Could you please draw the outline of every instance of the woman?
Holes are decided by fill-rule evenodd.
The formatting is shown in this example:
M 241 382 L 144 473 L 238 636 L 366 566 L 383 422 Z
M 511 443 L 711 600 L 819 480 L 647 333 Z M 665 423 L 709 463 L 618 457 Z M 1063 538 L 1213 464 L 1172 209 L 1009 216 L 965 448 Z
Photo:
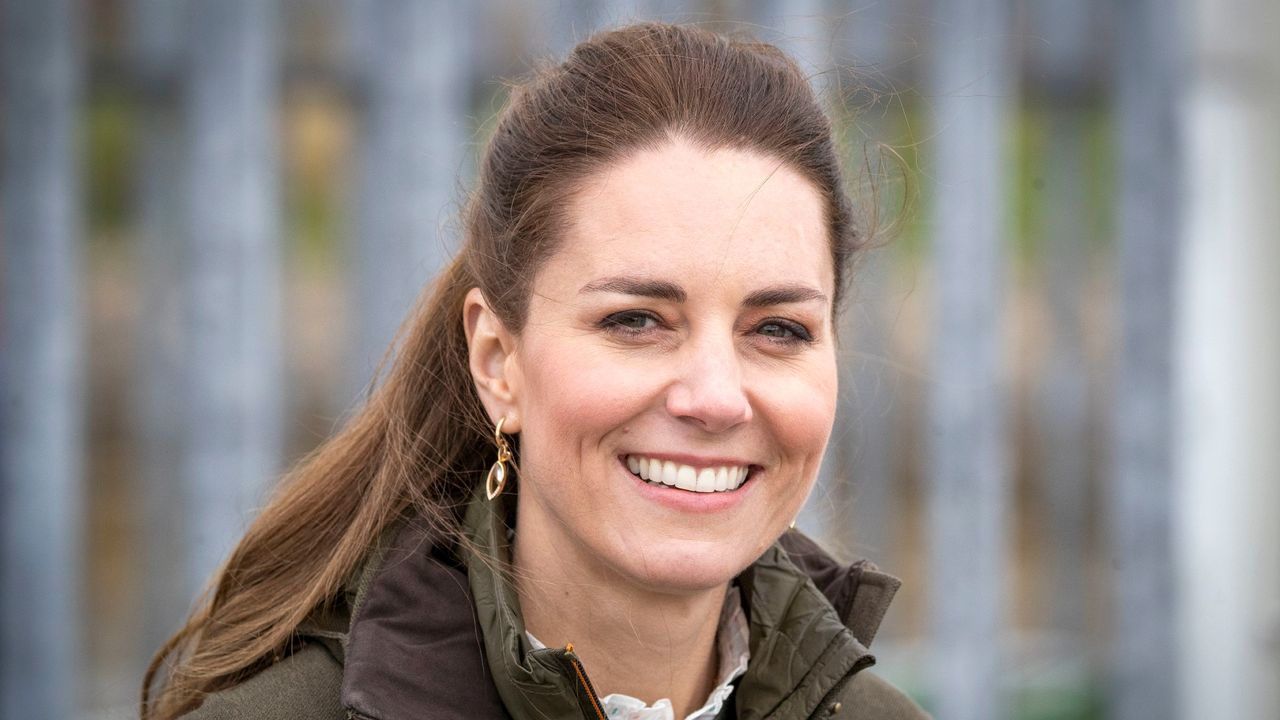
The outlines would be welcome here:
M 478 189 L 466 210 L 466 244 L 410 319 L 395 363 L 362 412 L 291 474 L 230 557 L 210 600 L 158 654 L 144 683 L 143 716 L 441 718 L 920 717 L 912 702 L 867 672 L 867 645 L 898 582 L 865 564 L 842 568 L 789 527 L 812 485 L 835 417 L 835 316 L 858 241 L 827 121 L 796 65 L 769 45 L 735 42 L 695 28 L 646 24 L 603 33 L 579 45 L 564 63 L 516 89 L 485 152 Z

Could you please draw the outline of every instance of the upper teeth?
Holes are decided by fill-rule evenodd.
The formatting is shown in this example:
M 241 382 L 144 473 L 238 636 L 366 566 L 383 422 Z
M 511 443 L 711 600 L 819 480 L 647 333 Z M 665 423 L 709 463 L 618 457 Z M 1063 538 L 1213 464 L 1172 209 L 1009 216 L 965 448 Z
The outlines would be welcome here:
M 723 466 L 698 469 L 688 465 L 633 455 L 629 455 L 626 459 L 631 472 L 650 482 L 659 483 L 689 491 L 704 493 L 735 490 L 741 485 L 747 476 L 748 470 L 747 466 Z

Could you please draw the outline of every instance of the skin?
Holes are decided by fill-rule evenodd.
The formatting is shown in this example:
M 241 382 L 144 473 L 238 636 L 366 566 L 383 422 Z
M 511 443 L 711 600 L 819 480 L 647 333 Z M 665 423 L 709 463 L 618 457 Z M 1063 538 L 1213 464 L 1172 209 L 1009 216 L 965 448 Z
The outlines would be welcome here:
M 601 694 L 626 693 L 651 703 L 669 697 L 679 718 L 701 706 L 719 679 L 715 639 L 720 609 L 730 582 L 786 530 L 812 487 L 834 418 L 837 388 L 836 356 L 831 317 L 834 278 L 821 196 L 807 179 L 773 159 L 741 149 L 701 150 L 680 139 L 656 149 L 644 150 L 587 179 L 569 209 L 570 225 L 558 249 L 535 276 L 527 324 L 518 336 L 507 331 L 475 289 L 464 306 L 473 376 L 491 418 L 506 417 L 504 430 L 520 434 L 522 456 L 514 563 L 527 629 L 550 647 L 572 642 Z M 628 471 L 623 459 L 628 453 L 679 458 L 690 464 L 728 460 L 752 466 L 748 481 L 727 499 L 647 486 Z

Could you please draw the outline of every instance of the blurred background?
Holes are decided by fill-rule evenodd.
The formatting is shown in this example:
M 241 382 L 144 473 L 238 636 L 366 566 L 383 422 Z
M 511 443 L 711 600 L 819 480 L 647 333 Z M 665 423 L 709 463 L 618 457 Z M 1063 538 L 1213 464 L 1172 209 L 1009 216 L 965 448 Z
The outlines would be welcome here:
M 119 718 L 135 716 L 140 674 L 284 470 L 338 427 L 358 403 L 403 314 L 459 242 L 458 219 L 480 150 L 512 82 L 598 29 L 642 18 L 686 22 L 778 43 L 800 59 L 829 105 L 847 156 L 852 189 L 887 242 L 865 256 L 844 321 L 841 407 L 827 462 L 800 524 L 844 557 L 866 556 L 906 581 L 875 644 L 881 671 L 941 718 L 1280 718 L 1280 101 L 1280 4 L 1263 0 L 853 0 L 571 1 L 0 0 L 0 394 L 0 618 L 0 717 Z

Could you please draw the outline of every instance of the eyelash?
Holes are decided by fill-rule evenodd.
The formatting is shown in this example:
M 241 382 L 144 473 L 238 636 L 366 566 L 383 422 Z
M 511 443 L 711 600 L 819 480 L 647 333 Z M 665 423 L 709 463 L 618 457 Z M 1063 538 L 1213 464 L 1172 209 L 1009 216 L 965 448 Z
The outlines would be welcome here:
M 638 328 L 629 326 L 623 323 L 629 320 L 653 320 L 656 324 L 661 325 L 661 321 L 655 314 L 645 311 L 629 310 L 610 314 L 600 321 L 599 326 L 606 330 L 627 335 L 638 335 L 647 331 L 651 328 Z
M 767 326 L 777 326 L 790 333 L 790 337 L 780 338 L 772 335 L 768 336 L 776 342 L 813 344 L 814 339 L 811 333 L 802 325 L 796 322 L 779 318 L 769 318 L 757 326 L 757 331 Z
M 637 310 L 627 310 L 608 315 L 598 323 L 599 327 L 609 332 L 632 337 L 647 333 L 654 328 L 639 328 L 628 326 L 624 322 L 638 320 L 651 320 L 657 325 L 663 325 L 662 320 L 652 312 Z M 816 341 L 806 327 L 799 323 L 781 318 L 767 318 L 756 326 L 756 332 L 766 327 L 775 326 L 791 334 L 785 337 L 771 335 L 764 335 L 769 341 L 783 345 L 812 344 Z

